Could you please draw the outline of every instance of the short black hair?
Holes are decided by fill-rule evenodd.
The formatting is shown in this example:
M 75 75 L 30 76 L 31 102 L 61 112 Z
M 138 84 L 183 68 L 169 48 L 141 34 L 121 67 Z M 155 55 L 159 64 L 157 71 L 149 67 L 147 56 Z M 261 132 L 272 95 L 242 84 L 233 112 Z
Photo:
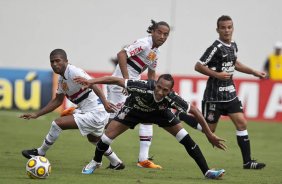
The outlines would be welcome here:
M 160 79 L 164 79 L 171 82 L 172 83 L 171 90 L 174 86 L 174 80 L 171 74 L 164 74 L 160 75 L 157 81 L 157 83 Z
M 62 59 L 65 59 L 67 60 L 67 56 L 66 52 L 62 49 L 57 49 L 53 50 L 50 54 L 50 58 L 55 55 L 60 55 L 64 58 Z
M 152 31 L 156 30 L 159 26 L 163 25 L 169 28 L 170 30 L 170 27 L 168 23 L 163 21 L 157 22 L 153 20 L 151 20 L 151 24 L 148 28 L 147 31 L 148 33 L 152 33 Z
M 217 28 L 219 28 L 219 22 L 222 21 L 230 21 L 228 20 L 232 21 L 232 18 L 230 16 L 226 15 L 224 15 L 220 16 L 217 20 Z

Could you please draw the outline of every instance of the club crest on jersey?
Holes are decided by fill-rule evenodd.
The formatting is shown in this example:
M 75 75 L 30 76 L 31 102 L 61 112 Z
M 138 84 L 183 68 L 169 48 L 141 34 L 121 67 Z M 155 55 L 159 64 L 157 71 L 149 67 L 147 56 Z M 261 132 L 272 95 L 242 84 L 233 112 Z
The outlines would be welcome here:
M 214 113 L 213 112 L 209 112 L 207 118 L 209 121 L 214 121 Z
M 63 91 L 65 91 L 69 90 L 68 86 L 66 82 L 62 82 L 62 87 Z
M 165 105 L 160 105 L 159 108 L 159 110 L 163 110 L 167 108 Z
M 157 56 L 155 52 L 151 51 L 147 56 L 146 58 L 150 61 L 152 62 L 155 61 Z

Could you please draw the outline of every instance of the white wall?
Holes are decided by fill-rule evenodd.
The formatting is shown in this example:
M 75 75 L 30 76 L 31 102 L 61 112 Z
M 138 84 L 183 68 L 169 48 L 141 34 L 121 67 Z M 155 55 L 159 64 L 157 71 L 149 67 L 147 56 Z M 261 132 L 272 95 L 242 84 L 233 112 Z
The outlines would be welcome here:
M 113 71 L 113 65 L 109 62 L 109 58 L 116 55 L 123 45 L 130 43 L 136 39 L 147 35 L 146 31 L 151 19 L 168 21 L 173 27 L 169 40 L 161 48 L 162 53 L 159 62 L 158 74 L 166 72 L 185 75 L 197 74 L 193 69 L 195 63 L 205 50 L 218 36 L 215 30 L 217 17 L 227 14 L 233 18 L 235 29 L 233 37 L 239 47 L 239 56 L 242 62 L 252 67 L 261 69 L 266 56 L 272 51 L 274 42 L 282 39 L 282 17 L 281 13 L 282 1 L 278 0 L 201 0 L 193 1 L 181 0 L 81 0 L 0 0 L 0 67 L 40 68 L 49 69 L 49 52 L 56 48 L 64 48 L 67 52 L 71 63 L 88 70 L 109 72 Z M 237 72 L 237 76 L 245 76 Z

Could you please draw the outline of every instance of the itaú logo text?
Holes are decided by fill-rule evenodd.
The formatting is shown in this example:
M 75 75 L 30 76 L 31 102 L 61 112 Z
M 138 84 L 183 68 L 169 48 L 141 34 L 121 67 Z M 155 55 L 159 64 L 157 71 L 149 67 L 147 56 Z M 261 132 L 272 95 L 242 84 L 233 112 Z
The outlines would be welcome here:
M 36 72 L 29 72 L 25 77 L 25 79 L 19 79 L 15 80 L 14 84 L 10 81 L 6 79 L 2 78 L 0 78 L 0 109 L 11 109 L 13 106 L 13 101 L 16 108 L 17 108 L 21 110 L 35 110 L 39 109 L 41 101 L 40 99 L 41 89 L 41 83 L 39 80 L 35 80 L 36 76 L 37 76 Z

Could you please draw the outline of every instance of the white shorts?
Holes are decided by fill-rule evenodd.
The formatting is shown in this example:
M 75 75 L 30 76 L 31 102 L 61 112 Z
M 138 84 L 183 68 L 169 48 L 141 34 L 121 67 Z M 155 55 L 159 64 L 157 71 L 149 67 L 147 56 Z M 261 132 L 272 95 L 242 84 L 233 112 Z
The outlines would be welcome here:
M 125 101 L 128 96 L 124 95 L 122 92 L 124 88 L 121 87 L 116 85 L 107 85 L 107 100 L 115 105 L 118 109 L 119 110 L 121 109 L 124 104 Z M 110 117 L 111 119 L 115 117 L 118 112 L 114 112 L 116 113 L 110 113 Z
M 81 134 L 84 136 L 90 134 L 94 135 L 94 136 L 98 137 L 102 135 L 104 131 L 104 129 L 107 123 L 108 123 L 109 115 L 106 111 L 91 111 L 89 112 L 83 112 L 85 113 L 76 112 L 73 114 L 74 118 L 75 121 L 79 129 Z

